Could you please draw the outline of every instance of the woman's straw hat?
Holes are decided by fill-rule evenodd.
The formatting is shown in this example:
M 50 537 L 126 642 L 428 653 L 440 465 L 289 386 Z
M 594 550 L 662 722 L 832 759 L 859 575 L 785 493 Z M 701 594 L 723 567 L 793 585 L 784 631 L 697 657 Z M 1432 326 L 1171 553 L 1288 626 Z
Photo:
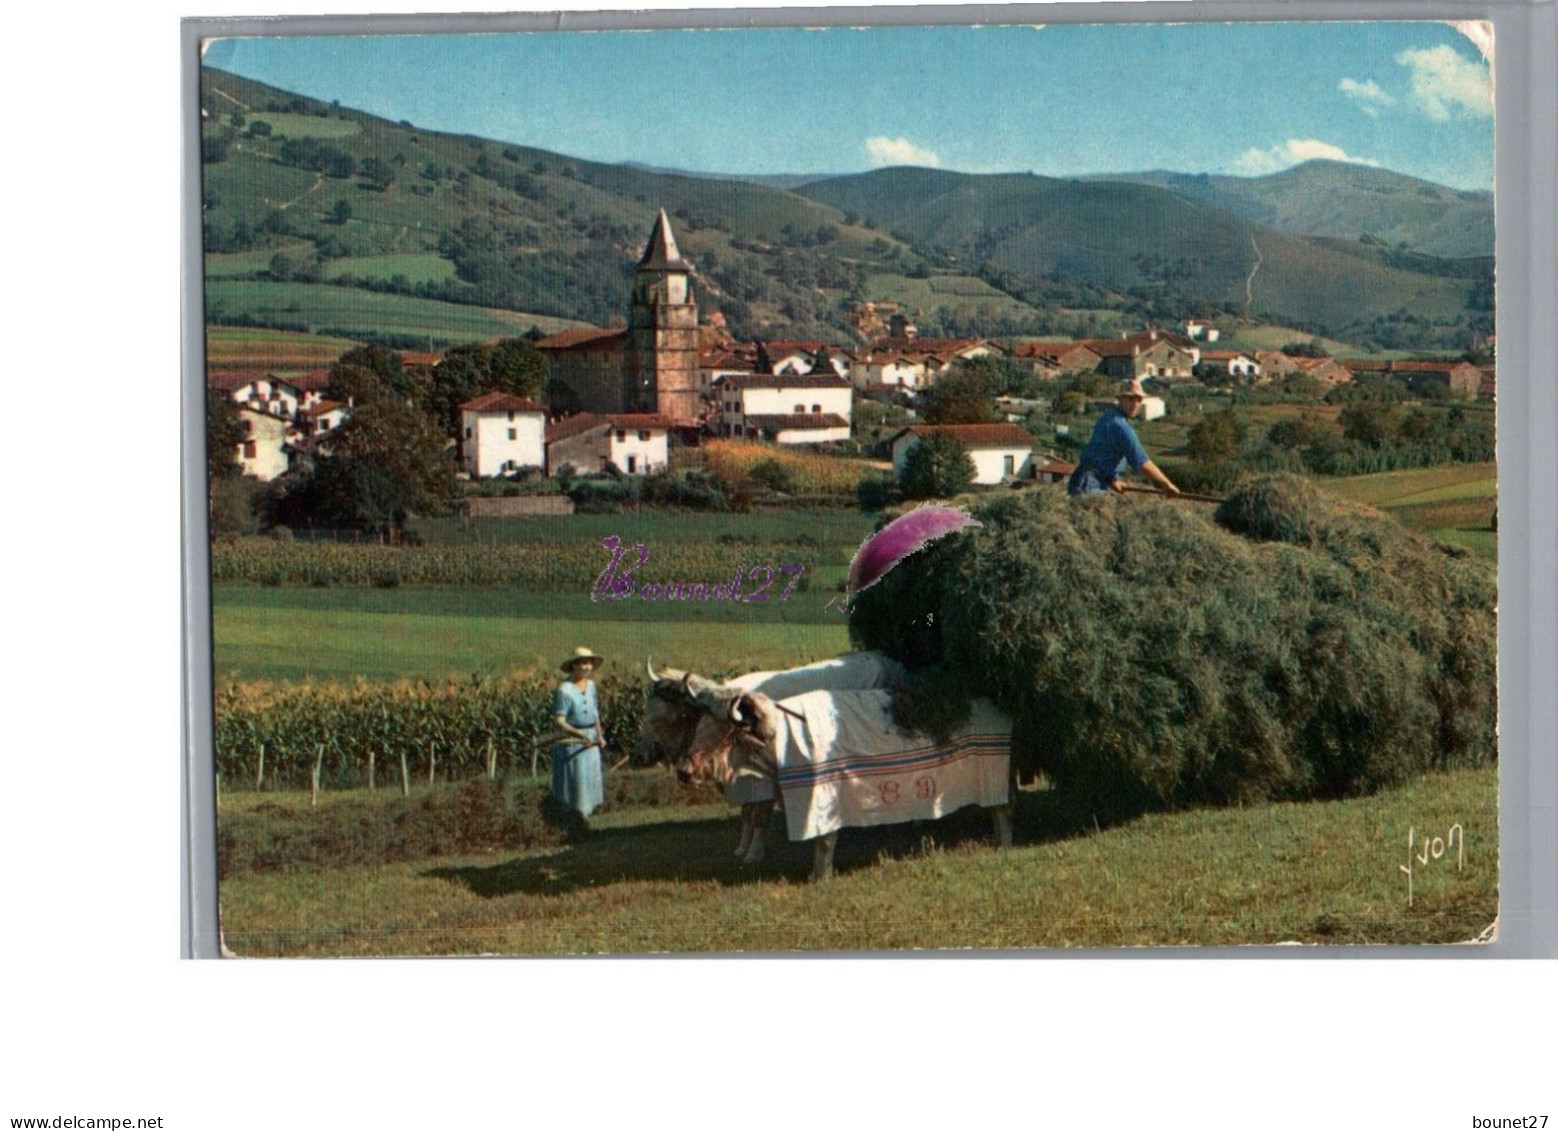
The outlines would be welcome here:
M 605 663 L 604 657 L 594 653 L 590 648 L 579 646 L 574 649 L 572 656 L 559 665 L 564 672 L 571 673 L 575 663 L 582 660 L 592 660 L 598 665 Z

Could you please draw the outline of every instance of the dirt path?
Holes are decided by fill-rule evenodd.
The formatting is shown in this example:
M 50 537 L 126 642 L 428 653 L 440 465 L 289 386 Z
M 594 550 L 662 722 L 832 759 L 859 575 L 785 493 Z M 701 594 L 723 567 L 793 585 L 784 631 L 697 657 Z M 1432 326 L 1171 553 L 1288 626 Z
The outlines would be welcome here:
M 211 89 L 217 95 L 227 100 L 242 109 L 247 111 L 251 108 L 248 105 L 243 103 L 219 88 L 213 86 Z
M 279 205 L 279 210 L 284 211 L 318 189 L 323 185 L 325 179 L 322 173 L 316 173 L 314 183 L 297 196 Z
M 1245 284 L 1245 302 L 1244 313 L 1247 317 L 1252 301 L 1252 286 L 1255 276 L 1258 272 L 1263 258 L 1253 231 L 1249 234 L 1256 258 Z

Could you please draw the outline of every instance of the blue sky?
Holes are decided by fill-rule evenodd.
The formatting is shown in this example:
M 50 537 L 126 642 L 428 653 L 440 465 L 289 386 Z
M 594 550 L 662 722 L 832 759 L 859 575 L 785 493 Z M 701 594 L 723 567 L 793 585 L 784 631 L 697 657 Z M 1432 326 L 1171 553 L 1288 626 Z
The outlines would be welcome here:
M 429 128 L 486 136 L 593 160 L 726 173 L 850 173 L 893 164 L 928 165 L 965 172 L 1030 171 L 1051 177 L 1154 169 L 1245 175 L 1270 173 L 1312 157 L 1359 161 L 1460 188 L 1492 187 L 1493 129 L 1490 69 L 1474 42 L 1446 23 L 1378 22 L 748 30 L 269 38 L 218 41 L 209 46 L 205 62 L 287 89 Z

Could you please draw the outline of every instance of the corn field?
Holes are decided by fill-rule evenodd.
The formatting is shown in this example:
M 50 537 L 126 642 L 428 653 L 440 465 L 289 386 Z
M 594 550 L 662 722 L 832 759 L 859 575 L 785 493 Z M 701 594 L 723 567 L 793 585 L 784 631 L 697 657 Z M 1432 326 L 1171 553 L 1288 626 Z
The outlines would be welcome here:
M 610 562 L 611 554 L 596 541 L 432 546 L 410 548 L 368 544 L 300 542 L 258 537 L 246 537 L 212 545 L 212 582 L 272 586 L 375 586 L 389 589 L 401 585 L 500 586 L 542 591 L 587 590 Z M 648 545 L 651 557 L 637 575 L 642 580 L 714 583 L 728 578 L 738 566 L 753 564 L 750 552 L 714 541 L 656 541 Z M 771 565 L 806 566 L 799 589 L 808 589 L 809 576 L 828 556 L 816 546 L 775 546 Z
M 746 441 L 713 440 L 706 443 L 701 450 L 707 468 L 727 483 L 751 479 L 752 468 L 764 463 L 776 464 L 787 472 L 796 490 L 807 493 L 853 495 L 862 479 L 869 476 L 886 476 L 885 472 L 864 462 L 811 453 L 796 452 L 780 444 L 762 444 Z
M 398 788 L 403 765 L 412 784 L 481 777 L 491 768 L 499 776 L 516 771 L 528 773 L 537 740 L 554 732 L 549 710 L 559 677 L 533 672 L 506 677 L 443 683 L 234 683 L 218 688 L 215 700 L 215 754 L 223 788 L 308 789 L 318 766 L 319 788 L 360 788 L 372 785 Z M 600 706 L 606 725 L 606 757 L 613 761 L 629 751 L 638 734 L 647 693 L 646 681 L 607 677 L 598 682 Z

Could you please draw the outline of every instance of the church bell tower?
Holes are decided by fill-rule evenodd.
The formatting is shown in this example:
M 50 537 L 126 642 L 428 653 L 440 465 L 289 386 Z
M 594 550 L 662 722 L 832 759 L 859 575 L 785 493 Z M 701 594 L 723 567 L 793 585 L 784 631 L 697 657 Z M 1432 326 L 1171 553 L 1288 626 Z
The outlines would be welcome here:
M 699 348 L 698 310 L 691 287 L 691 266 L 681 258 L 665 211 L 661 208 L 645 250 L 634 272 L 624 370 L 624 403 L 630 411 L 657 413 L 678 421 L 695 421 L 699 414 L 698 360 Z

